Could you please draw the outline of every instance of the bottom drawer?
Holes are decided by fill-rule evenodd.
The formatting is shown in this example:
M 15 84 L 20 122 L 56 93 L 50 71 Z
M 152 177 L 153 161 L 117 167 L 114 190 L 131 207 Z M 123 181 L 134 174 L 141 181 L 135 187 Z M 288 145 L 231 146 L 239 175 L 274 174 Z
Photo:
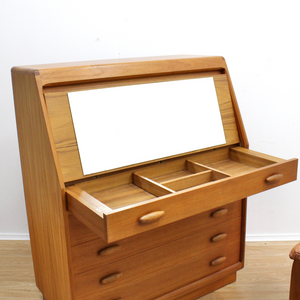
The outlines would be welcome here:
M 114 276 L 115 281 L 101 283 L 98 274 L 104 271 L 100 269 L 94 270 L 94 276 L 99 279 L 89 282 L 84 273 L 75 277 L 76 293 L 76 300 L 113 300 L 117 299 L 130 300 L 135 299 L 139 300 L 154 299 L 164 294 L 207 276 L 240 262 L 240 242 L 235 242 L 219 248 L 213 251 L 187 259 L 167 268 L 155 272 L 142 274 L 139 279 L 122 284 L 118 284 L 118 275 Z M 142 264 L 141 260 L 139 263 Z

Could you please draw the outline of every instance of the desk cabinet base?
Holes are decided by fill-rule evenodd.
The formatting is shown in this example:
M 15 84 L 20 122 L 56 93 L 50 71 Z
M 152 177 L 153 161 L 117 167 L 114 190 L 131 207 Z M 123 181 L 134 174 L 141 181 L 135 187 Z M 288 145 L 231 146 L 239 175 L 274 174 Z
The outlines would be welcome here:
M 254 194 L 269 190 L 297 179 L 297 159 L 286 160 L 250 150 L 247 138 L 227 66 L 223 57 L 197 56 L 170 56 L 172 57 L 142 58 L 18 67 L 12 68 L 12 77 L 19 145 L 27 213 L 36 283 L 46 300 L 176 300 L 194 300 L 235 280 L 236 272 L 243 267 L 245 238 L 246 198 Z M 91 126 L 99 131 L 85 130 L 83 136 L 93 132 L 91 140 L 100 141 L 100 146 L 92 163 L 109 160 L 113 169 L 98 168 L 94 171 L 84 172 L 70 100 L 72 92 L 84 92 L 83 105 L 86 109 L 91 90 L 105 90 L 109 93 L 116 88 L 135 86 L 143 87 L 168 82 L 191 81 L 197 82 L 197 87 L 208 88 L 198 83 L 203 80 L 209 84 L 210 97 L 186 87 L 180 99 L 170 94 L 173 88 L 144 102 L 145 89 L 134 105 L 124 105 L 136 113 L 119 123 L 121 115 L 130 116 L 120 104 L 110 109 L 93 109 L 97 113 L 96 122 L 105 114 L 110 116 L 104 125 Z M 130 165 L 120 163 L 118 157 L 129 157 L 140 144 L 117 139 L 118 134 L 112 133 L 105 139 L 102 134 L 110 126 L 117 129 L 128 121 L 131 135 L 141 144 L 154 146 L 150 152 L 157 153 L 146 161 L 130 161 Z M 184 147 L 162 156 L 153 150 L 163 149 L 170 140 L 183 147 L 189 140 L 197 143 L 191 149 Z M 138 131 L 144 121 L 150 124 L 159 123 L 158 132 L 154 137 L 145 131 Z M 200 110 L 197 96 L 193 105 L 189 105 L 187 100 L 200 93 L 205 105 Z M 155 97 L 161 97 L 158 109 L 150 114 L 148 109 L 152 106 Z M 211 104 L 216 108 L 214 118 L 204 119 Z M 212 130 L 218 122 L 222 138 L 215 139 L 216 132 Z M 133 147 L 129 151 L 122 147 L 126 142 Z M 204 136 L 214 139 L 209 143 L 203 143 Z M 142 119 L 147 113 L 152 118 L 149 122 Z M 173 117 L 177 103 L 180 114 Z M 101 96 L 97 101 L 109 101 L 106 96 Z M 207 123 L 189 123 L 193 120 L 203 120 Z M 141 135 L 147 138 L 148 143 L 140 142 Z M 119 141 L 110 149 L 112 138 Z M 171 116 L 170 122 L 165 121 L 167 116 Z
M 70 228 L 72 260 L 74 279 L 75 300 L 83 300 L 144 299 L 195 299 L 221 287 L 235 280 L 235 272 L 243 267 L 244 245 L 244 215 L 246 200 L 235 202 L 177 222 L 128 238 L 108 244 L 100 238 L 93 234 L 88 228 L 70 214 L 69 220 Z

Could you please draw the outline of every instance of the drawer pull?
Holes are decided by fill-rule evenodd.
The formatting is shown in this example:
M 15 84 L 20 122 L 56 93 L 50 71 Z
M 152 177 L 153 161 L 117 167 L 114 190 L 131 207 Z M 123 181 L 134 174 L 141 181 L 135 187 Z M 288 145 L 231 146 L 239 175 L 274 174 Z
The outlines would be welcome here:
M 215 243 L 218 242 L 222 241 L 223 240 L 227 237 L 227 233 L 223 233 L 219 234 L 211 238 L 211 241 Z
M 220 257 L 216 259 L 214 259 L 213 262 L 212 260 L 210 264 L 212 265 L 210 266 L 216 266 L 222 264 L 225 260 L 226 262 L 226 257 Z
M 142 224 L 148 224 L 153 223 L 161 219 L 165 214 L 165 212 L 163 211 L 157 211 L 150 213 L 143 216 L 139 219 L 139 222 Z
M 216 211 L 211 214 L 211 217 L 216 218 L 223 216 L 226 214 L 227 214 L 228 210 L 229 209 L 222 208 L 224 209 L 220 209 Z
M 276 183 L 280 181 L 283 177 L 283 174 L 276 174 L 272 175 L 267 178 L 266 177 L 266 182 L 269 183 Z
M 110 275 L 109 275 L 100 280 L 101 284 L 108 284 L 113 282 L 120 278 L 122 275 L 122 273 L 115 273 Z
M 122 247 L 119 245 L 113 245 L 111 246 L 110 246 L 106 248 L 102 249 L 99 252 L 98 250 L 98 255 L 101 256 L 111 255 L 112 254 L 119 250 Z

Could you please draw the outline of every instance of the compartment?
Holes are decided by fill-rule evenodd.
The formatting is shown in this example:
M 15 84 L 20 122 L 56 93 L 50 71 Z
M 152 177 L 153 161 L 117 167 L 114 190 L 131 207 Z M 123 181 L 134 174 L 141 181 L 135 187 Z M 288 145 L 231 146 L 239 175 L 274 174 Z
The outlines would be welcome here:
M 151 167 L 139 169 L 136 171 L 122 173 L 117 175 L 104 177 L 76 184 L 76 186 L 108 207 L 113 210 L 117 210 L 122 208 L 140 203 L 179 191 L 229 177 L 230 175 L 188 159 L 181 159 L 165 163 L 159 163 Z
M 295 180 L 297 172 L 297 158 L 287 161 L 240 147 L 225 147 L 220 149 L 212 150 L 197 154 L 153 164 L 147 167 L 138 167 L 131 170 L 75 184 L 66 188 L 69 211 L 82 222 L 106 241 L 112 242 L 174 222 L 247 197 L 289 182 Z
M 179 170 L 170 170 L 163 166 L 160 168 L 164 168 L 164 173 L 158 168 L 150 173 L 146 171 L 137 172 L 133 174 L 134 182 L 139 186 L 146 189 L 150 186 L 150 192 L 152 186 L 162 186 L 166 188 L 171 192 L 183 190 L 192 187 L 200 185 L 221 179 L 222 179 L 230 176 L 225 173 L 210 168 L 193 161 L 189 160 L 185 160 L 183 168 Z
M 210 168 L 219 170 L 221 172 L 226 172 L 230 176 L 236 176 L 248 173 L 256 170 L 260 168 L 272 165 L 276 163 L 284 162 L 286 160 L 275 157 L 257 152 L 252 150 L 246 149 L 242 147 L 233 147 L 235 148 L 230 148 L 221 156 L 213 156 L 209 159 L 202 159 L 200 155 L 199 159 L 194 160 L 205 165 Z

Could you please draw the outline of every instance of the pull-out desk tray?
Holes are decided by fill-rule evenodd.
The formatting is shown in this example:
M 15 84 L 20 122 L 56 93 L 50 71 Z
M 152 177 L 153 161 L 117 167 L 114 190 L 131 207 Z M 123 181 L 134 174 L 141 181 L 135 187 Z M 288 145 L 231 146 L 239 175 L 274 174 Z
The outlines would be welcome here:
M 293 159 L 288 161 L 252 151 L 241 147 L 233 147 L 208 151 L 197 155 L 193 155 L 167 162 L 161 162 L 145 168 L 139 168 L 115 175 L 111 175 L 72 185 L 66 188 L 69 211 L 86 225 L 109 243 L 121 239 L 209 210 L 292 181 L 296 179 L 297 169 L 297 160 Z
M 297 180 L 297 159 L 285 160 L 249 150 L 248 142 L 225 60 L 221 57 L 173 56 L 171 57 L 145 58 L 18 67 L 12 69 L 16 116 L 31 245 L 37 285 L 46 300 L 176 299 L 189 300 L 198 298 L 234 281 L 238 270 L 244 266 L 246 197 Z M 100 91 L 101 96 L 96 102 L 101 104 L 95 115 L 96 124 L 81 134 L 77 126 L 90 99 L 91 91 Z M 81 146 L 81 138 L 91 133 L 92 146 L 86 146 L 88 159 L 92 149 L 96 155 L 91 165 L 86 165 Z M 137 90 L 133 87 L 160 86 L 157 95 L 149 89 L 134 101 L 130 100 Z M 74 112 L 74 97 L 84 92 L 79 102 L 84 105 Z M 111 129 L 118 131 L 119 127 L 132 134 L 128 137 L 112 133 Z M 112 90 L 117 91 L 117 100 L 110 98 Z M 119 158 L 126 158 L 124 164 L 119 164 Z M 113 144 L 118 135 L 122 142 Z M 94 141 L 101 143 L 99 148 L 93 146 Z M 83 124 L 91 120 L 89 113 Z M 163 154 L 157 154 L 156 150 L 162 150 Z M 203 83 L 210 85 L 207 90 Z

